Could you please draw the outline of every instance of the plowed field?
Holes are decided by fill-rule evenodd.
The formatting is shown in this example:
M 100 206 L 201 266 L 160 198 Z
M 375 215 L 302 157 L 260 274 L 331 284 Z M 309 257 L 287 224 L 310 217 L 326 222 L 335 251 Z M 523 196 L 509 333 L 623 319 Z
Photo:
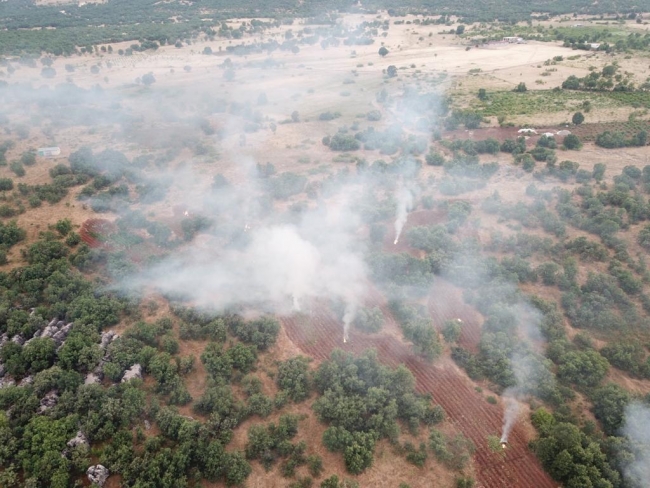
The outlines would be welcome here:
M 390 315 L 384 303 L 377 301 L 387 318 L 384 328 L 380 333 L 368 335 L 351 329 L 348 343 L 343 343 L 343 326 L 325 303 L 314 301 L 305 313 L 283 318 L 283 324 L 289 338 L 306 354 L 320 360 L 326 359 L 334 348 L 338 348 L 358 354 L 368 348 L 376 348 L 381 362 L 393 366 L 403 363 L 414 373 L 418 391 L 431 394 L 436 402 L 444 408 L 452 424 L 461 432 L 473 441 L 477 448 L 474 460 L 478 487 L 487 488 L 549 488 L 557 486 L 544 471 L 532 452 L 527 447 L 528 439 L 520 420 L 511 433 L 509 446 L 504 455 L 491 452 L 487 445 L 487 435 L 500 435 L 502 426 L 502 405 L 491 405 L 475 390 L 472 381 L 448 359 L 441 359 L 433 365 L 412 354 L 410 346 L 401 341 L 397 325 Z M 465 340 L 468 344 L 477 342 L 478 315 L 466 306 L 455 313 L 452 309 L 439 311 L 440 320 L 448 318 L 449 314 L 475 325 L 467 329 Z M 430 308 L 435 309 L 447 296 L 452 298 L 448 306 L 461 302 L 457 297 L 453 299 L 455 291 L 451 285 L 430 301 Z

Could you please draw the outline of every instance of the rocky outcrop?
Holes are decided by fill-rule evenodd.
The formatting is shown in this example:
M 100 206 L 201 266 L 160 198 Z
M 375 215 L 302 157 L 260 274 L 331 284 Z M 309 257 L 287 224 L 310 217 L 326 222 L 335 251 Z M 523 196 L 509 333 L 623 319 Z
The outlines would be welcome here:
M 98 465 L 90 466 L 86 473 L 88 478 L 90 482 L 99 486 L 103 487 L 110 474 L 108 469 L 99 463 Z
M 79 446 L 89 446 L 89 443 L 85 435 L 80 431 L 78 431 L 75 437 L 69 440 L 67 443 L 68 448 L 73 449 Z
M 57 390 L 52 390 L 46 394 L 41 400 L 39 410 L 41 414 L 52 408 L 58 403 L 59 396 Z
M 131 380 L 132 379 L 142 379 L 142 368 L 140 364 L 134 364 L 132 367 L 125 371 L 125 372 L 121 381 L 123 382 L 123 383 Z
M 97 374 L 93 373 L 88 373 L 90 374 L 87 374 L 84 381 L 84 385 L 89 385 L 96 384 L 100 383 L 101 379 L 100 378 Z
M 108 332 L 102 332 L 101 337 L 100 346 L 105 352 L 111 343 L 113 341 L 119 337 L 115 332 L 111 331 L 106 331 Z

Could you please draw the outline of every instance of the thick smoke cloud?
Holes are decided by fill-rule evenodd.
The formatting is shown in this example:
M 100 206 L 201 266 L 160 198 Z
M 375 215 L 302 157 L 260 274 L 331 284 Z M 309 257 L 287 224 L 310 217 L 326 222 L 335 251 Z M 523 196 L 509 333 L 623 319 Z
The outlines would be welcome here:
M 624 470 L 624 474 L 632 486 L 647 486 L 650 481 L 650 407 L 634 401 L 625 408 L 625 422 L 621 433 L 629 438 L 630 442 L 630 446 L 635 458 L 634 462 L 627 465 Z
M 345 304 L 344 323 L 344 338 L 362 300 L 367 283 L 363 253 L 365 247 L 356 239 L 361 220 L 353 209 L 354 201 L 352 187 L 342 186 L 333 202 L 304 211 L 297 222 L 285 222 L 280 213 L 266 214 L 256 198 L 259 188 L 255 181 L 249 180 L 245 183 L 230 186 L 218 192 L 205 191 L 201 196 L 195 190 L 185 203 L 195 205 L 200 201 L 204 211 L 209 210 L 221 217 L 218 222 L 228 222 L 230 227 L 222 233 L 218 224 L 213 232 L 199 238 L 145 271 L 129 278 L 121 284 L 131 291 L 154 288 L 167 295 L 182 297 L 197 305 L 219 311 L 230 307 L 247 306 L 277 313 L 286 313 L 303 310 L 308 299 L 315 298 L 341 301 Z M 239 245 L 233 246 L 224 241 L 229 239 L 235 226 L 239 227 L 236 232 L 245 237 Z M 178 177 L 190 187 L 195 184 L 191 176 Z

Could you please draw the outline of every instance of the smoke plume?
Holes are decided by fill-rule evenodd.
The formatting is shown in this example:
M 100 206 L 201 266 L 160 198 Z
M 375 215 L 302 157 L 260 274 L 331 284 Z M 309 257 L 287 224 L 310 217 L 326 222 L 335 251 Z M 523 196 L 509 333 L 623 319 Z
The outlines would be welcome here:
M 502 443 L 507 443 L 510 433 L 518 418 L 520 410 L 520 403 L 515 397 L 516 392 L 512 389 L 509 389 L 504 392 L 504 401 L 505 405 L 504 412 L 502 435 L 500 441 Z
M 413 207 L 413 193 L 407 188 L 402 185 L 401 184 L 396 194 L 397 200 L 396 219 L 394 224 L 395 232 L 395 239 L 394 244 L 398 243 L 402 231 L 408 217 L 408 213 Z
M 621 433 L 630 439 L 630 446 L 635 459 L 624 468 L 624 474 L 631 486 L 647 486 L 650 481 L 650 407 L 634 401 L 625 408 L 625 422 Z

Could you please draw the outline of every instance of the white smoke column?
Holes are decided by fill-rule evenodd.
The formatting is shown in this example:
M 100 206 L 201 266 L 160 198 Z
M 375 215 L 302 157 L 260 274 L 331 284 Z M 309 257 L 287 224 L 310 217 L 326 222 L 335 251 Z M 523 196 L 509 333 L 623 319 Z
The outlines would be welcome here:
M 650 481 L 650 407 L 634 401 L 625 408 L 625 421 L 621 433 L 629 438 L 631 445 L 631 449 L 635 457 L 634 461 L 624 467 L 623 471 L 631 486 L 647 486 Z
M 520 410 L 520 405 L 516 398 L 512 396 L 512 392 L 506 391 L 504 394 L 504 400 L 505 406 L 503 424 L 503 430 L 500 442 L 503 444 L 508 442 L 508 437 L 518 418 Z
M 348 342 L 349 338 L 349 330 L 351 325 L 353 321 L 356 316 L 357 310 L 357 305 L 354 301 L 349 301 L 346 305 L 343 320 L 344 329 L 343 340 L 344 343 Z
M 408 213 L 413 207 L 413 195 L 410 190 L 400 185 L 397 195 L 397 201 L 396 220 L 394 225 L 395 229 L 395 235 L 396 235 L 394 243 L 395 245 L 398 243 L 401 233 L 406 222 L 407 221 Z

